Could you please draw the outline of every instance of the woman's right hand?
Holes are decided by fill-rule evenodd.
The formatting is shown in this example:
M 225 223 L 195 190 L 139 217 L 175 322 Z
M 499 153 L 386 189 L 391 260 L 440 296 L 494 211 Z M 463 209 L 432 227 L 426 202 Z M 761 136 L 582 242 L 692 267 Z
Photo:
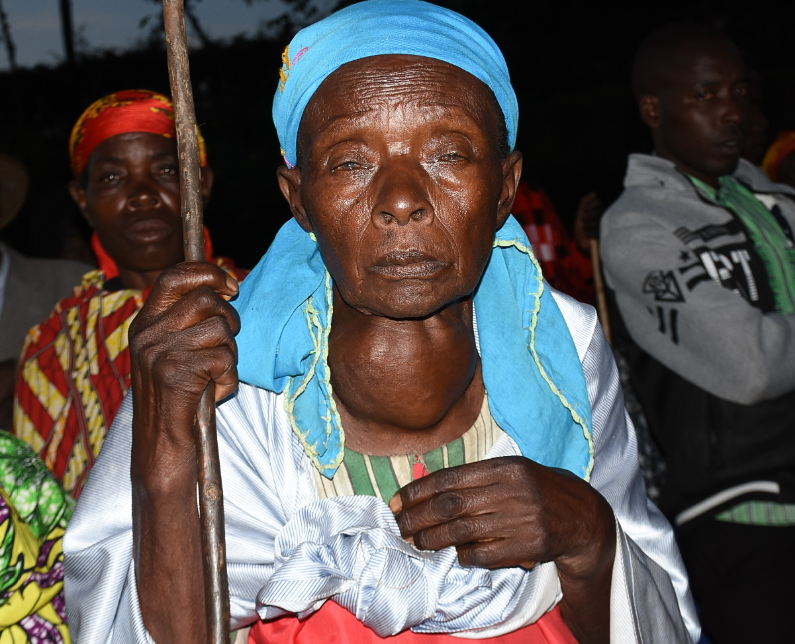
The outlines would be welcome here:
M 216 401 L 223 399 L 237 388 L 237 350 L 234 336 L 241 327 L 237 313 L 227 300 L 238 292 L 237 280 L 213 263 L 185 262 L 164 271 L 155 284 L 144 306 L 131 325 L 129 334 L 134 415 L 133 470 L 136 465 L 136 457 L 149 461 L 138 447 L 151 455 L 173 453 L 193 457 L 193 421 L 202 393 L 211 379 L 216 382 Z
M 193 425 L 200 399 L 210 379 L 216 382 L 216 402 L 232 393 L 237 388 L 237 351 L 234 336 L 240 326 L 239 317 L 227 300 L 239 291 L 236 280 L 214 264 L 185 262 L 163 272 L 129 330 L 133 403 L 133 432 L 131 470 L 133 513 L 133 547 L 139 599 L 145 626 L 157 642 L 206 641 L 201 545 L 197 500 L 198 475 Z

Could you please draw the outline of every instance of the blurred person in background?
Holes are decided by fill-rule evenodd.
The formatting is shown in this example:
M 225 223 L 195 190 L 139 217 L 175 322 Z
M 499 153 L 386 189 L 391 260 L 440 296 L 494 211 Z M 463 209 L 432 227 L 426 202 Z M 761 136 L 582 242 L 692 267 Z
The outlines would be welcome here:
M 633 387 L 668 464 L 660 506 L 679 526 L 679 541 L 705 632 L 714 644 L 758 642 L 791 642 L 791 586 L 795 571 L 795 245 L 795 189 L 772 182 L 758 167 L 741 158 L 751 111 L 749 72 L 737 48 L 719 32 L 692 24 L 673 24 L 652 33 L 639 48 L 633 64 L 633 85 L 642 119 L 651 130 L 655 154 L 632 154 L 629 159 L 624 191 L 602 218 L 601 245 L 605 275 L 620 313 L 614 320 L 615 342 L 628 358 Z
M 573 224 L 573 236 L 569 233 L 558 215 L 553 203 L 545 191 L 522 180 L 518 189 L 512 212 L 525 231 L 541 266 L 544 277 L 552 286 L 582 302 L 595 305 L 595 295 L 590 242 L 598 238 L 599 222 L 604 208 L 596 192 L 588 193 L 579 201 Z
M 176 136 L 172 103 L 166 96 L 147 90 L 125 90 L 103 97 L 87 108 L 75 125 L 69 142 L 74 181 L 69 185 L 71 196 L 94 231 L 91 242 L 100 267 L 84 274 L 73 295 L 60 301 L 51 315 L 29 330 L 17 378 L 13 430 L 38 452 L 68 492 L 78 497 L 119 407 L 130 386 L 130 363 L 127 332 L 161 271 L 184 260 Z M 206 206 L 210 195 L 213 177 L 202 142 L 202 194 Z M 242 277 L 231 260 L 213 257 L 209 234 L 205 231 L 206 254 L 218 265 Z

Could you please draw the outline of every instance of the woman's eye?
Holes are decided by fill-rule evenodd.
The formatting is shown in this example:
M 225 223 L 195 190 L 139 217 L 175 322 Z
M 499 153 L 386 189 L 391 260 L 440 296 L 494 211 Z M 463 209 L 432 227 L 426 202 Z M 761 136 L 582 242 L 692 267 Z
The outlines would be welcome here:
M 116 181 L 119 177 L 120 176 L 116 173 L 105 173 L 99 178 L 103 182 L 112 182 Z
M 455 163 L 460 162 L 465 160 L 465 157 L 461 154 L 457 152 L 449 152 L 440 156 L 438 159 L 440 162 L 451 163 Z
M 169 165 L 161 168 L 161 173 L 167 175 L 172 175 L 177 173 L 178 171 L 178 167 L 173 165 Z
M 338 170 L 344 170 L 349 171 L 357 169 L 361 167 L 359 163 L 354 161 L 346 161 L 336 165 L 332 168 L 332 172 L 336 172 Z
M 699 93 L 699 98 L 707 100 L 712 100 L 710 99 L 714 98 L 714 93 L 710 91 L 704 91 Z

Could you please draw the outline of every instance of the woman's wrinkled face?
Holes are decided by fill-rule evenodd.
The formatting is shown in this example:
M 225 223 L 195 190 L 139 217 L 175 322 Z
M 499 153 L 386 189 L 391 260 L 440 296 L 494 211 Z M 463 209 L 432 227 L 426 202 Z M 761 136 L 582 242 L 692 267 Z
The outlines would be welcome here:
M 316 233 L 321 254 L 345 303 L 364 313 L 402 319 L 424 317 L 473 292 L 490 256 L 495 233 L 509 215 L 521 169 L 521 156 L 517 151 L 503 158 L 499 138 L 501 115 L 488 87 L 469 73 L 443 62 L 414 56 L 391 55 L 367 58 L 344 65 L 325 80 L 311 100 L 303 116 L 299 135 L 300 167 L 280 170 L 280 183 L 295 216 L 304 229 Z

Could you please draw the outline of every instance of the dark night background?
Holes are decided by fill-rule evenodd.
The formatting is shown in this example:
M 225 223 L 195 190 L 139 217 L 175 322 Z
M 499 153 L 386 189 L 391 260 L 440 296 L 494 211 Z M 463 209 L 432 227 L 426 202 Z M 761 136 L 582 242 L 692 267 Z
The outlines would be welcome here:
M 659 25 L 678 20 L 690 20 L 712 25 L 733 39 L 762 77 L 764 111 L 771 121 L 770 138 L 780 129 L 795 128 L 795 2 L 756 1 L 699 2 L 674 0 L 663 3 L 606 4 L 573 0 L 537 2 L 517 0 L 442 0 L 438 2 L 471 17 L 491 34 L 505 53 L 521 106 L 518 145 L 525 155 L 525 177 L 547 189 L 564 220 L 571 221 L 579 197 L 595 189 L 607 204 L 620 193 L 627 153 L 650 151 L 651 143 L 636 113 L 628 82 L 631 56 L 643 37 Z M 276 185 L 275 169 L 282 159 L 269 112 L 282 50 L 292 36 L 288 31 L 274 39 L 246 39 L 207 45 L 190 53 L 197 113 L 217 179 L 206 217 L 218 253 L 234 257 L 241 266 L 253 267 L 289 213 Z M 52 255 L 59 223 L 76 216 L 65 189 L 70 176 L 67 146 L 70 129 L 81 112 L 95 99 L 122 88 L 149 88 L 169 93 L 165 53 L 159 40 L 153 39 L 133 52 L 84 54 L 74 66 L 39 67 L 0 74 L 0 150 L 23 159 L 31 172 L 31 189 L 23 212 L 2 236 L 28 255 Z

